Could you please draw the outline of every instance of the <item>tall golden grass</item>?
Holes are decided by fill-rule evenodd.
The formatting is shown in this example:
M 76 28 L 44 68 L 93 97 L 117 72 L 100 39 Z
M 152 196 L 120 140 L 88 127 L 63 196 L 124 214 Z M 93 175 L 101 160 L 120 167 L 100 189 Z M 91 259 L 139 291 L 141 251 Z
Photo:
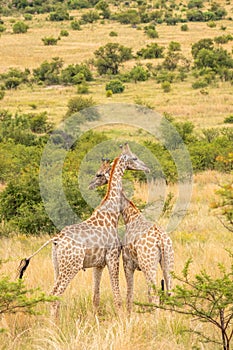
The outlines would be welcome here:
M 49 306 L 39 306 L 42 316 L 25 316 L 20 314 L 4 317 L 0 320 L 0 326 L 6 329 L 5 333 L 0 335 L 1 343 L 1 349 L 29 350 L 36 349 L 70 349 L 74 350 L 85 349 L 114 349 L 118 350 L 149 349 L 188 350 L 197 347 L 208 350 L 217 350 L 216 345 L 200 345 L 197 336 L 181 331 L 190 324 L 195 326 L 197 330 L 204 329 L 207 334 L 214 336 L 212 327 L 176 314 L 161 311 L 150 313 L 138 313 L 139 309 L 135 306 L 134 311 L 128 319 L 125 309 L 117 316 L 114 310 L 112 295 L 107 269 L 105 269 L 101 284 L 101 304 L 99 313 L 95 316 L 92 306 L 92 271 L 79 272 L 62 297 L 61 320 L 59 325 L 53 324 L 49 317 Z M 193 261 L 191 273 L 196 275 L 201 269 L 205 269 L 215 277 L 217 272 L 217 266 L 219 262 L 229 265 L 229 257 L 225 249 L 232 247 L 233 241 L 232 235 L 224 229 L 208 205 L 214 200 L 218 181 L 226 182 L 228 177 L 216 172 L 209 171 L 204 173 L 196 175 L 194 179 L 193 194 L 189 209 L 186 216 L 176 230 L 170 234 L 173 241 L 175 253 L 175 272 L 179 273 L 183 269 L 185 261 L 191 257 Z M 2 272 L 14 277 L 19 260 L 35 251 L 48 237 L 35 237 L 13 236 L 9 238 L 1 238 L 0 255 L 2 259 L 10 259 L 3 267 Z M 49 292 L 53 284 L 53 271 L 51 259 L 51 247 L 47 247 L 32 259 L 25 275 L 25 283 L 28 288 L 40 287 L 44 291 Z M 135 284 L 134 301 L 147 302 L 147 288 L 142 272 L 135 272 Z M 145 200 L 147 196 L 147 187 L 137 185 L 135 193 L 136 197 Z M 125 303 L 126 285 L 121 262 L 120 277 L 120 284 L 122 296 Z M 159 284 L 162 274 L 159 270 L 157 279 Z M 168 191 L 177 192 L 173 185 Z

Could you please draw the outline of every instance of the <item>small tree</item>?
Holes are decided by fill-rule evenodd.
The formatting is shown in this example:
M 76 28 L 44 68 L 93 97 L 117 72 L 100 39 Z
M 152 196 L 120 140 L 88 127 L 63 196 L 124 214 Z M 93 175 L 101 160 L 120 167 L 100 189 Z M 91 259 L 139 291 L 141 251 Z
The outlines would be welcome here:
M 100 75 L 109 73 L 114 75 L 118 74 L 119 68 L 122 63 L 132 58 L 132 49 L 124 46 L 117 43 L 109 43 L 101 47 L 97 50 L 94 52 L 96 59 L 95 64 Z
M 233 337 L 232 321 L 233 319 L 233 301 L 232 297 L 233 293 L 233 255 L 230 253 L 232 260 L 231 266 L 228 272 L 223 264 L 219 264 L 219 277 L 213 277 L 204 270 L 192 278 L 190 275 L 190 270 L 191 258 L 187 261 L 181 275 L 173 274 L 175 280 L 179 282 L 173 290 L 173 296 L 167 296 L 162 292 L 160 293 L 161 301 L 160 305 L 147 304 L 148 307 L 163 309 L 190 316 L 194 319 L 192 320 L 210 324 L 216 328 L 216 336 L 214 335 L 210 337 L 202 331 L 197 331 L 193 329 L 188 330 L 197 334 L 201 342 L 212 342 L 221 345 L 224 350 L 230 350 L 230 343 Z M 137 303 L 139 305 L 143 304 Z
M 148 80 L 150 76 L 150 72 L 142 66 L 140 65 L 135 65 L 130 72 L 130 75 L 132 79 L 133 79 L 136 84 L 137 82 L 138 81 L 144 81 Z

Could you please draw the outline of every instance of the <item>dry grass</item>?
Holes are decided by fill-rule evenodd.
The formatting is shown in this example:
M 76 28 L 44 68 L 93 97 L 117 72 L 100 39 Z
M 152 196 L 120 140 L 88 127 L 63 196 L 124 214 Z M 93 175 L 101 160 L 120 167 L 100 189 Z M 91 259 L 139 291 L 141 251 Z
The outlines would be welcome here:
M 39 307 L 44 316 L 33 317 L 18 315 L 3 318 L 0 323 L 0 328 L 4 327 L 7 331 L 0 335 L 1 349 L 28 350 L 64 350 L 90 350 L 94 349 L 103 350 L 148 350 L 152 349 L 183 350 L 197 349 L 216 350 L 216 346 L 198 344 L 197 338 L 191 334 L 183 334 L 182 329 L 189 321 L 182 316 L 160 312 L 156 314 L 138 314 L 136 307 L 131 318 L 127 318 L 124 310 L 118 318 L 113 309 L 112 296 L 107 269 L 104 272 L 101 287 L 101 310 L 98 316 L 94 315 L 91 304 L 92 284 L 91 269 L 80 272 L 68 288 L 62 299 L 61 325 L 56 327 L 49 319 L 47 307 Z M 30 28 L 27 34 L 12 35 L 12 18 L 4 18 L 8 31 L 2 34 L 0 40 L 0 73 L 5 72 L 11 67 L 36 69 L 44 60 L 50 60 L 54 57 L 62 57 L 65 66 L 72 63 L 79 63 L 92 58 L 95 49 L 113 40 L 127 46 L 132 47 L 134 52 L 152 41 L 140 30 L 106 21 L 104 25 L 96 24 L 84 26 L 82 31 L 71 31 L 69 22 L 53 23 L 45 20 L 46 16 L 38 14 L 29 24 Z M 191 80 L 172 84 L 172 92 L 165 94 L 161 87 L 152 80 L 136 84 L 127 83 L 124 94 L 115 95 L 110 99 L 105 96 L 105 80 L 99 78 L 90 85 L 90 95 L 98 104 L 119 103 L 134 103 L 137 96 L 149 104 L 159 113 L 167 112 L 181 120 L 191 120 L 197 128 L 223 126 L 224 118 L 233 113 L 232 86 L 228 83 L 222 83 L 217 86 L 208 87 L 208 94 L 204 95 L 191 88 Z M 180 272 L 188 258 L 192 257 L 194 275 L 203 267 L 215 275 L 217 263 L 221 261 L 227 265 L 229 261 L 225 248 L 231 247 L 233 243 L 232 235 L 225 230 L 209 208 L 218 182 L 227 180 L 227 175 L 209 171 L 195 176 L 191 203 L 187 214 L 175 232 L 171 233 L 175 251 L 175 271 Z M 76 87 L 24 87 L 6 92 L 4 99 L 0 101 L 0 109 L 7 109 L 12 112 L 20 111 L 26 113 L 31 112 L 36 105 L 36 112 L 47 111 L 50 120 L 58 124 L 66 113 L 68 100 L 76 94 Z M 175 26 L 158 25 L 157 29 L 159 34 L 158 44 L 167 46 L 171 40 L 180 42 L 184 56 L 191 57 L 191 44 L 205 37 L 213 37 L 233 32 L 233 21 L 220 21 L 215 28 L 209 28 L 206 23 L 188 23 L 189 32 L 182 32 L 179 25 Z M 3 272 L 14 277 L 19 260 L 35 251 L 48 237 L 33 237 L 15 236 L 11 238 L 1 238 L 0 259 L 10 259 L 3 267 Z M 25 276 L 25 282 L 28 287 L 39 287 L 48 293 L 53 283 L 53 272 L 49 246 L 32 260 Z M 141 272 L 135 272 L 135 300 L 147 302 L 145 281 Z M 40 39 L 47 36 L 58 36 L 61 29 L 68 29 L 69 37 L 62 37 L 57 46 L 45 47 Z M 148 187 L 138 186 L 135 193 L 136 199 L 147 200 Z M 125 301 L 126 287 L 122 266 L 120 276 L 121 291 Z M 124 127 L 123 134 L 130 138 L 131 130 Z M 113 38 L 109 37 L 109 31 L 116 31 L 119 35 Z M 174 185 L 167 190 L 177 195 L 177 189 Z M 104 132 L 111 134 L 112 129 L 105 126 Z M 227 27 L 226 33 L 220 29 L 221 24 Z M 223 47 L 231 51 L 231 42 Z M 134 61 L 130 61 L 124 68 L 134 65 Z M 212 333 L 212 328 L 207 326 L 206 332 Z M 80 11 L 73 14 L 77 18 L 81 15 Z M 156 194 L 150 200 L 157 200 Z M 197 322 L 197 329 L 203 327 Z M 162 277 L 158 272 L 158 282 Z M 232 6 L 228 5 L 228 14 Z M 160 223 L 166 222 L 166 216 Z M 138 139 L 145 135 L 139 134 Z
M 4 18 L 7 28 L 7 32 L 2 34 L 0 41 L 0 73 L 5 72 L 11 67 L 16 67 L 22 69 L 27 68 L 32 69 L 38 67 L 45 60 L 49 61 L 54 57 L 59 57 L 63 59 L 65 65 L 83 62 L 94 57 L 94 51 L 99 47 L 113 41 L 132 48 L 134 53 L 139 49 L 154 41 L 146 37 L 143 30 L 138 30 L 127 25 L 121 26 L 117 23 L 106 21 L 104 25 L 99 23 L 83 26 L 82 31 L 74 31 L 70 29 L 70 22 L 59 23 L 46 21 L 46 15 L 37 15 L 29 24 L 30 28 L 26 34 L 12 34 L 12 21 L 17 19 Z M 153 106 L 160 114 L 167 112 L 181 120 L 190 120 L 199 128 L 217 126 L 222 126 L 224 118 L 233 113 L 233 108 L 231 94 L 232 86 L 228 83 L 220 83 L 216 86 L 208 87 L 208 95 L 201 94 L 199 90 L 193 90 L 191 86 L 191 80 L 172 84 L 172 92 L 164 93 L 161 87 L 153 80 L 136 84 L 127 82 L 125 92 L 108 99 L 105 95 L 105 79 L 98 79 L 90 85 L 90 94 L 98 104 L 115 103 L 135 103 L 136 96 Z M 77 93 L 75 88 L 53 87 L 49 89 L 42 87 L 24 87 L 14 91 L 7 91 L 5 98 L 0 103 L 0 108 L 6 108 L 13 112 L 17 111 L 32 112 L 31 104 L 37 105 L 37 112 L 47 111 L 50 119 L 59 123 L 66 112 L 68 100 Z M 209 38 L 233 32 L 233 21 L 218 21 L 215 28 L 208 27 L 206 23 L 188 23 L 189 32 L 181 32 L 180 25 L 174 26 L 160 25 L 156 26 L 160 37 L 155 40 L 158 44 L 168 47 L 170 41 L 176 41 L 181 43 L 182 51 L 186 57 L 191 58 L 191 45 L 204 37 Z M 62 28 L 69 31 L 69 37 L 62 37 L 56 46 L 44 46 L 41 38 L 51 36 L 58 37 Z M 125 70 L 133 66 L 136 62 L 132 60 L 125 65 Z M 116 31 L 119 36 L 112 38 L 108 35 L 112 31 Z M 75 18 L 80 18 L 82 11 L 72 13 Z M 231 52 L 231 41 L 223 46 Z M 221 25 L 228 27 L 224 33 L 221 29 Z M 148 60 L 156 65 L 157 60 Z M 230 5 L 228 11 L 230 12 Z
M 2 349 L 27 350 L 38 349 L 69 349 L 73 350 L 112 349 L 120 350 L 127 349 L 148 349 L 188 350 L 198 345 L 197 338 L 191 334 L 183 334 L 182 329 L 189 321 L 182 316 L 162 312 L 138 314 L 136 306 L 131 318 L 127 318 L 124 310 L 118 317 L 114 314 L 112 295 L 107 269 L 105 269 L 101 285 L 101 306 L 99 316 L 94 315 L 91 302 L 92 288 L 92 281 L 91 268 L 85 272 L 81 271 L 68 288 L 62 298 L 61 324 L 56 327 L 49 319 L 47 308 L 39 307 L 45 314 L 44 316 L 32 317 L 20 315 L 6 317 L 1 320 L 0 327 L 6 328 L 6 332 L 1 335 Z M 231 248 L 233 243 L 233 236 L 224 229 L 209 209 L 209 204 L 214 196 L 216 185 L 219 180 L 225 181 L 228 177 L 222 178 L 222 174 L 215 172 L 207 172 L 194 177 L 193 195 L 188 213 L 176 231 L 170 234 L 173 240 L 175 252 L 175 271 L 180 272 L 189 256 L 193 259 L 192 274 L 198 273 L 203 267 L 215 276 L 218 262 L 222 262 L 228 265 L 230 260 L 224 248 Z M 3 272 L 13 276 L 20 259 L 30 254 L 45 241 L 48 237 L 33 237 L 18 236 L 8 239 L 2 237 L 1 242 L 0 254 L 2 259 L 12 259 L 3 266 Z M 47 247 L 31 261 L 25 277 L 25 282 L 28 287 L 39 287 L 43 290 L 49 292 L 53 283 L 53 272 L 49 247 Z M 142 272 L 135 272 L 135 288 L 134 299 L 142 302 L 147 300 L 146 285 Z M 126 287 L 123 269 L 121 264 L 120 277 L 120 284 L 122 295 L 125 301 Z M 147 193 L 146 187 L 142 187 L 134 194 L 141 193 L 141 199 L 145 200 Z M 216 346 L 202 345 L 202 349 L 217 350 Z M 204 328 L 200 323 L 195 322 L 197 329 Z M 212 332 L 211 326 L 205 326 L 208 333 Z M 162 276 L 159 271 L 158 276 L 158 284 Z M 176 192 L 174 186 L 168 190 Z

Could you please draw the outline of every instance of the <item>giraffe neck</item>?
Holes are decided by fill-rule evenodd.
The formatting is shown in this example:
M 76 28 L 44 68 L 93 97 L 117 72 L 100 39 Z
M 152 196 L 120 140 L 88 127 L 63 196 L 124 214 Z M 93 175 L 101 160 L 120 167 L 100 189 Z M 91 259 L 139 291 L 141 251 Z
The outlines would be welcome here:
M 127 198 L 123 192 L 122 191 L 121 198 L 121 211 L 125 225 L 129 224 L 137 219 L 141 214 L 141 213 L 138 208 L 134 205 L 134 203 Z
M 124 173 L 125 169 L 125 165 L 124 164 L 120 158 L 115 159 L 115 160 L 111 170 L 110 177 L 108 184 L 108 187 L 107 192 L 98 209 L 102 211 L 107 210 L 108 212 L 120 214 L 121 201 L 122 189 L 122 177 Z

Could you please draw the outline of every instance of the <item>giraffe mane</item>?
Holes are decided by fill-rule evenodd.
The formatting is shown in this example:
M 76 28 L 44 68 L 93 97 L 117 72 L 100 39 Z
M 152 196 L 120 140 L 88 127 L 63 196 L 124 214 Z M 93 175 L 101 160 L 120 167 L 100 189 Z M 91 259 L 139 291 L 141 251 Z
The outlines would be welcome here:
M 119 159 L 119 157 L 115 158 L 114 160 L 111 168 L 110 175 L 108 183 L 107 191 L 106 194 L 101 203 L 102 203 L 108 198 L 110 191 L 110 185 L 112 181 L 113 173 L 117 164 L 117 163 Z
M 100 206 L 108 199 L 110 191 L 110 185 L 112 180 L 113 174 L 114 171 L 118 161 L 120 157 L 118 157 L 114 159 L 111 169 L 110 174 L 110 178 L 109 176 L 107 191 L 104 198 L 102 200 L 100 204 L 97 208 L 98 210 L 99 206 Z

